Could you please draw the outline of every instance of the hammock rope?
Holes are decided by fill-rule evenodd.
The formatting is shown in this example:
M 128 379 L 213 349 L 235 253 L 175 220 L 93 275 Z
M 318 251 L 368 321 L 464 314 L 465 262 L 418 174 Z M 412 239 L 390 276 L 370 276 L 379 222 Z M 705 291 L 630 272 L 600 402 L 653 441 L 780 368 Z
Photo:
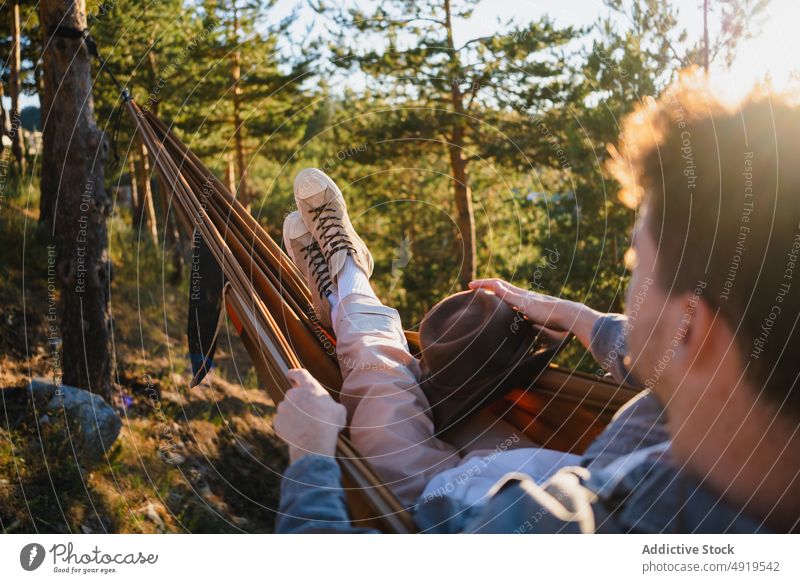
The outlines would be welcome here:
M 207 246 L 225 276 L 224 303 L 240 327 L 239 332 L 259 374 L 274 402 L 279 404 L 289 387 L 286 375 L 290 368 L 306 368 L 337 398 L 342 382 L 334 351 L 324 347 L 324 341 L 335 347 L 335 340 L 314 318 L 307 286 L 296 266 L 264 229 L 203 163 L 151 112 L 142 109 L 132 98 L 125 103 L 140 137 L 153 157 L 154 165 L 171 192 L 170 208 L 174 208 L 179 223 L 186 234 L 196 232 Z M 368 521 L 386 532 L 407 533 L 416 531 L 410 515 L 346 436 L 341 434 L 337 446 L 337 458 L 345 475 L 350 507 L 356 521 Z

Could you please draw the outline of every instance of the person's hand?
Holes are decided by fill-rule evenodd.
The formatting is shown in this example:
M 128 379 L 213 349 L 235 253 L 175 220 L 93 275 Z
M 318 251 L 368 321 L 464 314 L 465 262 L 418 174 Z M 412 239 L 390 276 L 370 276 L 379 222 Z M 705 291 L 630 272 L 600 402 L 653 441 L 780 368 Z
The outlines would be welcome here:
M 275 433 L 289 445 L 290 462 L 294 463 L 304 456 L 310 454 L 334 457 L 339 432 L 345 427 L 347 414 L 345 407 L 335 402 L 328 392 L 305 369 L 292 369 L 287 375 L 293 388 L 286 393 L 283 401 L 278 404 L 274 425 Z
M 482 289 L 492 292 L 505 302 L 523 314 L 530 322 L 550 329 L 568 331 L 572 332 L 587 348 L 591 340 L 591 332 L 593 324 L 601 314 L 583 304 L 527 290 L 520 288 L 500 279 L 493 278 L 472 281 L 469 285 L 471 290 Z

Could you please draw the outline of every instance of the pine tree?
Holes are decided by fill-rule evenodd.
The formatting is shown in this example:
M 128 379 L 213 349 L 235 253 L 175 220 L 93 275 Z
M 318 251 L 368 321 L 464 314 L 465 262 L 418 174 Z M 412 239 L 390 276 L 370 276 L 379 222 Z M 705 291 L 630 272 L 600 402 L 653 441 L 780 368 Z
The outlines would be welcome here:
M 145 0 L 120 0 L 113 3 L 103 3 L 90 18 L 91 34 L 103 48 L 103 53 L 117 76 L 127 83 L 132 94 L 142 106 L 158 116 L 171 117 L 183 103 L 181 92 L 188 74 L 183 71 L 191 64 L 191 49 L 197 35 L 201 34 L 198 17 L 193 9 L 185 9 L 182 0 L 163 0 L 156 2 Z M 160 214 L 165 246 L 172 254 L 172 278 L 177 281 L 182 275 L 184 245 L 177 228 L 174 212 L 170 210 L 171 193 L 155 171 L 154 161 L 142 142 L 133 133 L 133 126 L 122 108 L 119 90 L 105 78 L 95 86 L 99 115 L 108 132 L 117 124 L 118 115 L 122 116 L 117 147 L 123 147 L 130 163 L 119 167 L 128 171 L 132 186 L 136 185 L 136 198 L 132 210 L 133 227 L 158 245 L 158 214 Z M 157 196 L 152 187 L 154 179 L 158 187 Z
M 95 123 L 92 89 L 91 57 L 81 39 L 55 37 L 48 39 L 43 57 L 44 91 L 42 95 L 43 143 L 41 184 L 42 196 L 57 200 L 52 222 L 56 251 L 56 269 L 60 290 L 60 319 L 62 343 L 63 382 L 109 396 L 112 381 L 111 323 L 109 309 L 110 269 L 108 251 L 107 219 L 111 204 L 105 189 L 104 172 L 107 144 L 103 133 Z M 80 30 L 87 28 L 86 9 L 84 0 L 53 0 L 40 3 L 40 19 L 43 36 L 59 24 Z
M 755 31 L 759 29 L 760 19 L 765 13 L 771 0 L 703 0 L 703 35 L 702 44 L 694 51 L 702 54 L 702 65 L 707 75 L 713 61 L 720 56 L 724 57 L 726 66 L 730 66 L 736 53 L 736 49 L 740 42 L 752 37 Z M 715 9 L 719 11 L 719 28 L 718 33 L 712 42 L 709 22 L 713 16 L 711 12 Z
M 193 106 L 179 122 L 193 129 L 192 141 L 199 153 L 204 154 L 209 162 L 229 178 L 231 161 L 235 176 L 236 192 L 246 205 L 267 194 L 255 184 L 252 175 L 254 155 L 279 160 L 289 156 L 300 139 L 308 116 L 304 101 L 307 95 L 302 85 L 316 56 L 315 46 L 307 43 L 292 55 L 278 49 L 278 39 L 295 19 L 297 15 L 291 14 L 281 22 L 269 23 L 265 17 L 275 1 L 247 0 L 225 2 L 208 0 L 204 4 L 204 26 L 211 32 L 202 47 L 198 47 L 196 78 L 200 80 L 193 89 Z
M 455 45 L 454 21 L 471 17 L 475 1 L 430 0 L 423 2 L 392 0 L 367 13 L 357 8 L 334 14 L 340 33 L 332 45 L 334 61 L 344 67 L 355 67 L 375 80 L 369 90 L 393 104 L 395 108 L 375 119 L 374 134 L 417 139 L 407 143 L 411 148 L 434 148 L 447 154 L 456 211 L 456 226 L 461 242 L 463 259 L 458 278 L 462 288 L 476 276 L 478 255 L 469 164 L 477 160 L 493 159 L 502 162 L 520 154 L 504 146 L 503 129 L 515 120 L 512 111 L 524 114 L 563 101 L 567 84 L 563 74 L 564 64 L 556 51 L 578 35 L 572 28 L 559 29 L 549 20 L 543 19 L 523 28 L 513 28 L 511 21 L 505 24 L 505 32 Z

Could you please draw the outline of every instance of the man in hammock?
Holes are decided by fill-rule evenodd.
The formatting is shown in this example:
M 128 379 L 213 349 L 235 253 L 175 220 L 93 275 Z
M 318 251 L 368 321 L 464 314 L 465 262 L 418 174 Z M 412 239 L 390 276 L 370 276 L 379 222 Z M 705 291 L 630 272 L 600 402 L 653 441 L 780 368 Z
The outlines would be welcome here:
M 800 520 L 800 391 L 795 390 L 800 364 L 795 356 L 800 348 L 800 294 L 789 293 L 800 249 L 800 166 L 777 161 L 800 150 L 800 109 L 754 97 L 732 112 L 696 86 L 676 86 L 659 102 L 646 102 L 626 123 L 614 170 L 632 204 L 643 201 L 633 240 L 633 266 L 625 317 L 604 316 L 582 305 L 521 290 L 499 280 L 474 281 L 473 288 L 488 289 L 526 315 L 529 321 L 571 331 L 620 377 L 627 375 L 651 391 L 666 411 L 668 436 L 637 422 L 659 419 L 652 397 L 641 399 L 615 420 L 582 459 L 540 482 L 520 473 L 506 475 L 476 504 L 445 492 L 419 498 L 415 516 L 421 530 L 431 532 L 726 532 L 793 531 Z M 340 406 L 304 370 L 292 373 L 293 388 L 278 408 L 275 429 L 289 444 L 292 463 L 284 478 L 278 530 L 284 532 L 360 532 L 350 525 L 334 453 L 336 437 L 344 425 L 348 407 L 358 447 L 387 475 L 393 468 L 380 462 L 413 453 L 388 481 L 405 500 L 430 478 L 452 470 L 461 462 L 454 447 L 435 438 L 423 394 L 415 383 L 416 364 L 407 351 L 397 313 L 380 305 L 368 285 L 371 264 L 368 252 L 351 227 L 340 192 L 322 173 L 307 173 L 297 179 L 299 216 L 308 231 L 288 223 L 290 251 L 299 263 L 299 251 L 322 254 L 332 284 L 318 286 L 317 307 L 323 315 L 331 305 L 345 380 Z M 371 399 L 388 404 L 399 395 L 402 411 L 391 409 L 370 419 L 359 419 L 359 410 Z M 353 364 L 376 369 L 371 383 L 348 386 Z M 625 361 L 603 359 L 599 346 L 625 345 Z M 593 464 L 609 449 L 614 451 L 600 464 Z M 309 274 L 323 265 L 309 260 Z M 486 466 L 507 455 L 499 452 Z
M 565 465 L 602 465 L 634 450 L 668 441 L 661 420 L 661 409 L 647 390 L 622 410 L 600 438 L 581 457 L 541 448 L 508 424 L 488 414 L 479 412 L 470 427 L 480 426 L 477 436 L 450 431 L 447 441 L 436 437 L 430 404 L 422 387 L 431 382 L 431 364 L 422 364 L 410 354 L 398 312 L 381 304 L 368 281 L 374 264 L 370 252 L 352 227 L 340 189 L 326 174 L 314 168 L 301 171 L 294 182 L 297 208 L 284 222 L 284 240 L 287 251 L 308 280 L 317 317 L 324 326 L 333 328 L 337 338 L 337 355 L 344 378 L 339 406 L 332 402 L 341 423 L 349 426 L 351 440 L 405 505 L 441 498 L 465 508 L 479 508 L 487 499 L 492 485 L 506 474 L 516 472 L 541 483 Z M 435 306 L 420 325 L 422 339 L 433 334 L 437 342 L 423 343 L 423 359 L 431 360 L 435 348 L 453 365 L 440 367 L 439 376 L 460 376 L 467 387 L 479 390 L 475 377 L 485 368 L 497 343 L 523 343 L 510 330 L 530 325 L 516 316 L 502 318 L 504 299 L 513 304 L 514 288 L 496 288 L 492 294 L 480 288 L 507 283 L 487 281 L 474 283 L 474 296 L 459 302 L 460 293 Z M 282 503 L 290 506 L 295 482 L 291 473 L 325 475 L 317 465 L 327 466 L 329 461 L 306 455 L 318 448 L 302 444 L 336 435 L 340 425 L 298 421 L 289 411 L 302 414 L 325 392 L 305 370 L 290 371 L 290 380 L 295 387 L 280 405 L 275 429 L 288 443 L 292 463 L 285 482 Z M 548 322 L 554 328 L 571 329 L 620 382 L 627 375 L 619 356 L 609 357 L 617 349 L 625 320 L 617 315 L 603 315 L 578 304 L 563 302 Z M 442 320 L 438 307 L 456 302 L 456 316 Z M 508 383 L 505 365 L 501 376 L 492 370 L 486 380 L 493 384 Z M 501 328 L 503 341 L 485 340 L 489 328 Z M 463 357 L 472 345 L 478 345 L 478 353 Z M 476 313 L 480 319 L 479 332 L 473 331 Z M 524 313 L 523 301 L 515 303 Z M 469 369 L 467 373 L 459 375 L 459 368 Z

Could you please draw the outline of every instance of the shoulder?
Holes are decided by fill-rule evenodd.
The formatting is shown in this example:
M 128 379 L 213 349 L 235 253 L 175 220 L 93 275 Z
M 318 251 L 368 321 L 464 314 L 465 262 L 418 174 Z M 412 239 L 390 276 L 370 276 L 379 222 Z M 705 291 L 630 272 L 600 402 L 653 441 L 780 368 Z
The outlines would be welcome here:
M 494 487 L 490 501 L 464 524 L 463 531 L 482 533 L 743 533 L 763 532 L 761 525 L 730 505 L 700 483 L 661 460 L 646 459 L 623 470 L 622 475 L 609 476 L 604 468 L 595 472 L 583 467 L 565 467 L 543 484 L 539 485 L 525 475 L 509 474 Z
M 701 481 L 663 461 L 649 460 L 638 465 L 629 472 L 605 501 L 606 506 L 615 507 L 615 514 L 618 525 L 626 532 L 659 533 L 753 533 L 766 532 L 762 525 L 725 500 Z

